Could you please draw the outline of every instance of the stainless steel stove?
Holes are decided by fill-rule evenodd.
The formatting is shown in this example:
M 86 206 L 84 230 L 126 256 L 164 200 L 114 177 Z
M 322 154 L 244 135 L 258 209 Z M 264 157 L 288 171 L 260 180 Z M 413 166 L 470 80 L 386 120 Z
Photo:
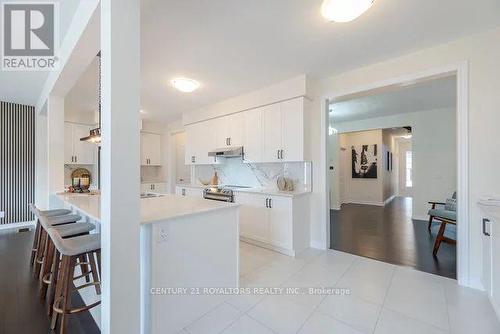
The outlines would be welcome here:
M 209 187 L 203 190 L 203 198 L 207 199 L 228 202 L 234 202 L 234 194 L 233 189 L 237 189 L 250 188 L 245 186 L 227 185 L 219 186 Z

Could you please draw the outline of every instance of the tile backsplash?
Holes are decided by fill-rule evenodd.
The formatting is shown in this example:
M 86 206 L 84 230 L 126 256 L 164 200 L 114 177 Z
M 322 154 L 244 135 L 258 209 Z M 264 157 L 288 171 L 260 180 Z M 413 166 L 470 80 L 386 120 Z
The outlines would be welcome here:
M 219 184 L 225 184 L 265 188 L 266 189 L 277 189 L 276 181 L 279 176 L 283 176 L 292 179 L 297 190 L 310 190 L 311 186 L 311 162 L 268 163 L 248 164 L 243 162 L 241 158 L 231 158 L 222 160 L 220 164 L 212 165 L 197 165 L 194 169 L 194 176 L 193 180 L 198 184 L 209 182 L 216 170 L 219 178 Z

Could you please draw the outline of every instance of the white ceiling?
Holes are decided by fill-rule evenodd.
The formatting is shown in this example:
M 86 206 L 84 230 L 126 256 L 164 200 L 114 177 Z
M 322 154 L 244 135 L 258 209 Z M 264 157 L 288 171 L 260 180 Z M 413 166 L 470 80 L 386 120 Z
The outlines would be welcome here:
M 65 112 L 69 115 L 75 115 L 79 113 L 94 113 L 98 108 L 98 57 L 92 62 L 67 95 L 65 99 Z M 77 116 L 73 116 L 74 119 Z
M 500 0 L 457 1 L 453 0 L 428 1 L 416 0 L 395 1 L 377 0 L 371 9 L 358 19 L 350 23 L 338 24 L 326 22 L 319 14 L 320 0 L 267 0 L 237 1 L 231 0 L 185 1 L 142 0 L 142 107 L 150 118 L 165 121 L 179 117 L 181 113 L 302 74 L 323 77 L 448 41 L 500 25 Z M 0 72 L 0 99 L 12 100 L 36 101 L 43 81 L 34 74 L 28 74 L 29 78 L 21 80 L 22 74 L 9 75 L 6 80 L 5 72 Z M 169 80 L 180 75 L 191 77 L 202 82 L 202 87 L 194 93 L 186 94 L 175 91 L 170 87 Z M 12 82 L 19 83 L 22 89 L 13 88 Z
M 321 0 L 259 0 L 245 1 L 223 0 L 201 1 L 172 1 L 148 0 L 143 3 L 142 52 L 142 107 L 150 112 L 150 116 L 165 119 L 174 117 L 185 111 L 191 110 L 301 74 L 308 74 L 318 77 L 322 77 L 448 41 L 491 27 L 500 25 L 500 0 L 477 0 L 471 1 L 441 0 L 437 1 L 407 0 L 401 1 L 377 0 L 369 11 L 355 21 L 345 24 L 328 23 L 319 14 Z M 178 75 L 184 75 L 202 81 L 202 87 L 195 93 L 185 94 L 174 91 L 169 85 L 169 80 Z
M 456 104 L 456 76 L 450 76 L 452 77 L 442 78 L 402 87 L 393 87 L 382 92 L 368 93 L 361 96 L 339 100 L 332 104 L 331 108 L 330 117 L 334 123 L 359 120 L 405 113 L 424 111 L 446 108 L 455 108 Z

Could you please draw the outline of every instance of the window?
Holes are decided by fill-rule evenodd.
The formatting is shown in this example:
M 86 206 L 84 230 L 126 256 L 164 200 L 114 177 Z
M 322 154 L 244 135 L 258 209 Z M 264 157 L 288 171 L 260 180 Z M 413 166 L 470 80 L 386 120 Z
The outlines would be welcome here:
M 406 151 L 405 163 L 406 169 L 406 174 L 405 172 L 406 178 L 405 183 L 407 188 L 411 188 L 412 186 L 412 151 Z

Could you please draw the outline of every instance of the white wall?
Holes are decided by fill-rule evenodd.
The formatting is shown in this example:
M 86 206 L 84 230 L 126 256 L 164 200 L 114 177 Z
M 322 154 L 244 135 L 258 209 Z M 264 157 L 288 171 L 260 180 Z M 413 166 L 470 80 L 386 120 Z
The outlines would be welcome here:
M 500 137 L 497 127 L 500 122 L 500 114 L 497 109 L 500 104 L 500 67 L 497 62 L 500 57 L 500 28 L 491 31 L 468 37 L 449 43 L 426 49 L 410 54 L 329 77 L 307 87 L 310 94 L 315 99 L 310 111 L 309 146 L 311 151 L 314 169 L 314 192 L 311 198 L 312 245 L 326 247 L 326 216 L 328 212 L 324 200 L 326 196 L 326 173 L 322 173 L 328 157 L 322 155 L 322 149 L 325 149 L 321 135 L 327 129 L 321 129 L 326 117 L 325 113 L 324 99 L 371 84 L 406 75 L 450 65 L 467 60 L 469 67 L 469 157 L 468 161 L 469 173 L 469 218 L 470 226 L 469 231 L 470 247 L 468 260 L 470 264 L 468 280 L 472 286 L 480 286 L 479 280 L 481 269 L 481 240 L 480 213 L 476 204 L 481 196 L 500 194 L 500 175 L 495 169 L 500 163 L 500 155 L 492 153 L 497 151 Z
M 397 179 L 395 176 L 396 173 L 394 160 L 393 163 L 393 169 L 390 168 L 390 159 L 388 162 L 387 155 L 389 151 L 393 156 L 393 160 L 397 159 L 395 152 L 395 142 L 393 137 L 394 131 L 390 129 L 382 129 L 382 142 L 381 155 L 380 168 L 383 180 L 383 198 L 384 202 L 389 200 L 392 197 L 396 195 L 397 189 Z
M 345 195 L 344 202 L 348 203 L 352 203 L 376 205 L 382 205 L 384 200 L 383 195 L 383 178 L 381 161 L 382 157 L 382 130 L 367 131 L 344 133 L 339 135 L 342 147 L 346 149 L 347 154 L 344 155 L 344 161 L 338 161 L 337 166 L 343 169 L 345 189 Z M 352 156 L 351 151 L 351 146 L 372 145 L 377 144 L 377 179 L 360 179 L 352 178 L 351 161 Z M 337 147 L 333 150 L 338 151 L 341 147 Z M 337 183 L 334 187 L 338 187 L 340 183 Z
M 413 218 L 417 219 L 426 220 L 429 200 L 437 200 L 442 201 L 450 196 L 456 190 L 457 170 L 456 145 L 456 111 L 452 109 L 444 109 L 394 115 L 350 122 L 336 123 L 335 126 L 339 132 L 346 132 L 407 126 L 412 126 L 413 162 Z M 381 197 L 377 200 L 384 202 L 389 196 L 389 188 L 393 187 L 389 179 L 383 181 L 385 174 L 385 153 L 380 149 L 379 156 L 378 173 L 383 177 L 377 185 L 380 189 Z M 382 142 L 382 136 L 380 132 L 380 142 Z M 385 187 L 387 193 L 383 195 Z

